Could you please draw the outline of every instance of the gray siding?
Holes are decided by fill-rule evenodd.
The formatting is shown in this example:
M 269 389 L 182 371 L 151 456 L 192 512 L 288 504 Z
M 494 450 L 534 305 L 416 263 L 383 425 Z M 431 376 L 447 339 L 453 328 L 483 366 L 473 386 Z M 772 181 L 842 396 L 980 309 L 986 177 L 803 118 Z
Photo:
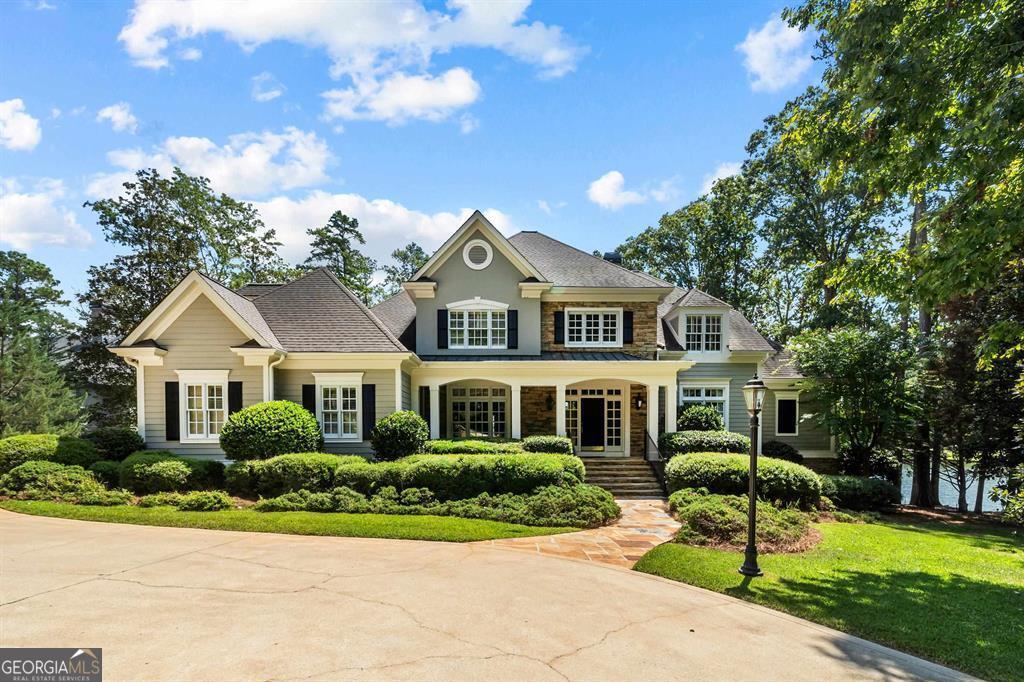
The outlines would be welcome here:
M 814 451 L 831 450 L 831 440 L 828 431 L 817 423 L 815 416 L 818 411 L 818 406 L 809 399 L 806 394 L 802 393 L 799 398 L 798 415 L 798 436 L 776 435 L 776 400 L 774 392 L 769 391 L 764 405 L 762 424 L 762 441 L 775 440 L 789 444 L 801 451 L 810 450 Z
M 749 417 L 746 410 L 741 388 L 754 374 L 756 370 L 756 365 L 752 363 L 698 363 L 689 369 L 678 372 L 678 377 L 681 382 L 704 379 L 729 379 L 728 404 L 729 415 L 728 424 L 728 430 L 749 436 Z M 680 406 L 682 404 L 680 391 Z
M 465 265 L 462 254 L 462 244 L 452 252 L 447 260 L 432 276 L 438 283 L 436 297 L 431 299 L 415 299 L 417 310 L 417 352 L 422 355 L 439 354 L 512 354 L 535 355 L 540 353 L 540 299 L 521 299 L 518 283 L 524 279 L 522 273 L 477 230 L 467 239 L 483 239 L 492 245 L 493 257 L 491 264 L 483 270 L 474 270 Z M 518 311 L 519 345 L 517 350 L 482 350 L 460 349 L 438 350 L 437 345 L 437 310 L 445 308 L 449 303 L 478 297 L 507 304 Z
M 411 387 L 411 376 L 407 373 L 403 372 L 401 378 L 401 387 L 402 393 L 401 397 L 403 410 L 412 410 Z
M 263 401 L 262 368 L 257 366 L 244 366 L 242 359 L 229 349 L 250 340 L 207 298 L 201 295 L 156 340 L 168 349 L 162 366 L 149 366 L 145 368 L 144 392 L 147 446 L 151 449 L 166 449 L 179 454 L 209 458 L 223 458 L 223 452 L 217 443 L 191 443 L 184 441 L 166 441 L 164 382 L 177 382 L 179 378 L 174 370 L 229 370 L 229 381 L 241 381 L 243 385 L 243 407 Z

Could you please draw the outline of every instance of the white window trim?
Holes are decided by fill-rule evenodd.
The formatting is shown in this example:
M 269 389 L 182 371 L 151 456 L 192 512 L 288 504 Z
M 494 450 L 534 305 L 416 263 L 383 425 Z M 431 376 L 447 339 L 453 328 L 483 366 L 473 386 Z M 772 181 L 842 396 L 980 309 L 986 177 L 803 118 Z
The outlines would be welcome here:
M 450 310 L 506 310 L 510 307 L 509 304 L 482 298 L 478 296 L 476 298 L 452 302 L 445 305 Z
M 787 437 L 799 437 L 799 432 L 800 412 L 799 391 L 791 391 L 787 392 L 775 392 L 775 435 Z M 795 401 L 795 431 L 791 433 L 785 433 L 780 431 L 779 426 L 779 409 L 778 404 L 780 400 L 791 400 Z
M 213 436 L 206 434 L 198 436 L 189 435 L 188 423 L 187 390 L 187 385 L 221 385 L 224 404 L 225 422 L 228 415 L 228 385 L 230 370 L 176 370 L 179 382 L 179 437 L 181 442 L 198 443 L 219 443 L 219 434 Z M 205 417 L 207 394 L 204 387 L 203 399 L 204 421 Z
M 565 320 L 565 347 L 585 348 L 590 347 L 621 348 L 623 336 L 623 308 L 608 307 L 604 308 L 564 308 Z M 616 314 L 616 342 L 588 342 L 584 339 L 579 342 L 572 342 L 569 335 L 570 321 L 570 315 L 596 313 L 602 314 L 611 313 Z
M 721 353 L 727 349 L 727 314 L 719 312 L 691 311 L 683 311 L 679 317 L 679 331 L 678 338 L 684 351 L 690 353 Z M 687 348 L 687 320 L 691 317 L 701 318 L 701 349 L 691 349 Z M 708 333 L 707 317 L 719 317 L 719 349 L 707 349 Z
M 352 372 L 348 373 L 313 373 L 316 393 L 316 418 L 323 433 L 323 418 L 322 411 L 323 395 L 322 388 L 327 387 L 339 388 L 344 387 L 353 387 L 357 389 L 355 394 L 356 400 L 356 420 L 357 430 L 355 435 L 329 434 L 324 434 L 325 440 L 332 441 L 354 442 L 363 440 L 362 426 L 363 416 L 362 392 L 363 372 Z
M 475 297 L 474 299 L 468 299 L 445 304 L 449 312 L 448 335 L 448 349 L 479 350 L 503 350 L 508 348 L 508 314 L 509 304 Z M 453 343 L 451 337 L 451 321 L 450 316 L 451 312 L 467 313 L 472 312 L 488 312 L 488 321 L 487 325 L 488 339 L 487 345 L 482 346 L 469 344 L 469 329 L 468 314 L 465 315 L 462 328 L 464 341 L 460 344 Z M 505 312 L 505 344 L 496 344 L 492 342 L 493 324 L 492 312 Z
M 513 389 L 504 385 L 495 385 L 480 383 L 460 383 L 454 386 L 449 386 L 447 401 L 446 420 L 449 432 L 449 438 L 456 439 L 454 433 L 456 424 L 453 419 L 453 407 L 455 402 L 466 402 L 466 418 L 464 423 L 468 433 L 470 421 L 469 401 L 487 402 L 488 424 L 488 430 L 493 429 L 494 417 L 493 403 L 498 402 L 504 402 L 505 423 L 504 436 L 486 436 L 490 437 L 507 437 L 511 430 L 511 393 Z M 481 388 L 487 389 L 488 396 L 469 396 L 469 390 Z M 453 389 L 465 389 L 466 393 L 464 396 L 455 396 L 451 393 Z M 501 389 L 505 391 L 505 396 L 493 396 L 494 389 Z M 475 438 L 467 435 L 461 438 Z
M 681 413 L 688 403 L 696 402 L 698 401 L 684 400 L 682 388 L 723 388 L 723 419 L 725 431 L 728 431 L 730 427 L 729 421 L 730 409 L 730 387 L 731 383 L 729 379 L 711 379 L 703 379 L 704 380 L 693 379 L 681 380 L 678 382 L 677 397 L 678 402 L 677 409 L 677 414 Z
M 493 249 L 489 243 L 480 239 L 474 239 L 467 242 L 463 248 L 462 253 L 465 264 L 472 270 L 482 270 L 488 267 L 491 263 L 493 259 Z M 476 246 L 480 246 L 485 249 L 487 256 L 484 262 L 480 264 L 475 264 L 470 260 L 469 255 L 470 250 Z

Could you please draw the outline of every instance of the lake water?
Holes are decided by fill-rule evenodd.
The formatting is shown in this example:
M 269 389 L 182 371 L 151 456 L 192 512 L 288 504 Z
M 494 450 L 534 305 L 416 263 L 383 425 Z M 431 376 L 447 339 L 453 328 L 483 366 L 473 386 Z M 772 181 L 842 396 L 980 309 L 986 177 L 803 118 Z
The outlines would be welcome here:
M 945 479 L 940 479 L 939 494 L 941 504 L 956 509 L 958 498 L 957 489 Z M 912 486 L 913 474 L 912 467 L 904 466 L 902 472 L 902 500 L 904 504 L 909 503 Z M 1000 481 L 991 479 L 986 481 L 983 506 L 983 511 L 998 511 L 1002 510 L 1002 505 L 989 499 L 988 494 Z M 977 486 L 976 482 L 968 487 L 967 497 L 968 509 L 973 511 Z

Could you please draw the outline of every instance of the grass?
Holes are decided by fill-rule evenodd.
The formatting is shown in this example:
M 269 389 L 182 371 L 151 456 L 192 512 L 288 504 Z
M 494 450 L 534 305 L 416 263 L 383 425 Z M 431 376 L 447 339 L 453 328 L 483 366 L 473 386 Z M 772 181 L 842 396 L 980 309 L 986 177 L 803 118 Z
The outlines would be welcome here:
M 766 576 L 752 579 L 738 575 L 741 553 L 668 543 L 652 550 L 636 564 L 635 570 L 658 575 L 768 606 L 992 680 L 1022 679 L 1021 652 L 1024 645 L 1024 538 L 1007 528 L 886 517 L 877 524 L 816 524 L 824 539 L 814 549 L 798 554 L 761 555 L 759 563 Z
M 580 530 L 575 528 L 553 527 L 534 527 L 493 521 L 441 516 L 429 516 L 295 512 L 259 512 L 248 510 L 231 510 L 212 512 L 186 512 L 167 507 L 143 508 L 132 506 L 95 507 L 52 502 L 0 500 L 0 508 L 26 514 L 80 520 L 127 524 L 308 535 L 381 538 L 462 542 L 555 534 Z

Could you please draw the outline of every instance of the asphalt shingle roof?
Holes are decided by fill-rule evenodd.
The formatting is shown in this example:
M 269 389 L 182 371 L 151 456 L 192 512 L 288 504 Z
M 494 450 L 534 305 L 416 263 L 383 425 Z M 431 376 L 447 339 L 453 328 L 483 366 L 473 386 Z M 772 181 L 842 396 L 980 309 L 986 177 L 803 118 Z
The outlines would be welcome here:
M 519 253 L 556 286 L 571 287 L 644 288 L 671 287 L 669 283 L 649 275 L 632 271 L 599 258 L 538 232 L 524 232 L 511 236 L 508 240 Z
M 284 285 L 281 283 L 251 283 L 243 286 L 236 290 L 236 293 L 246 298 L 252 299 L 267 293 Z
M 285 348 L 280 342 L 272 328 L 252 301 L 240 295 L 211 278 L 203 274 L 199 273 L 211 286 L 218 295 L 233 309 L 260 335 L 275 348 Z
M 677 287 L 658 305 L 658 315 L 661 322 L 658 329 L 658 345 L 668 350 L 683 350 L 670 331 L 668 323 L 663 319 L 675 306 L 690 307 L 728 307 L 729 337 L 728 348 L 734 351 L 776 351 L 776 347 L 763 337 L 741 313 L 719 299 L 699 290 Z
M 790 350 L 782 349 L 769 357 L 763 364 L 764 378 L 769 379 L 800 379 L 804 377 L 799 368 L 794 354 Z
M 373 306 L 371 310 L 403 344 L 406 348 L 415 351 L 415 336 L 416 306 L 409 294 L 403 290 Z

